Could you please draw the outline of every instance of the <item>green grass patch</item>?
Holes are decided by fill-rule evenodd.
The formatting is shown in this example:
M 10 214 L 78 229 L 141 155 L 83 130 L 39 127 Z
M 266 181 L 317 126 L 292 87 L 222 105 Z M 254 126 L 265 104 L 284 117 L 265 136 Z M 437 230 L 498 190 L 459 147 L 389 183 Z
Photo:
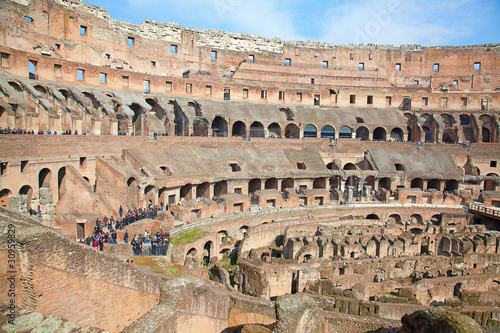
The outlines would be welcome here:
M 173 245 L 186 244 L 191 243 L 205 236 L 207 233 L 206 231 L 199 229 L 194 229 L 181 234 L 179 237 L 175 238 L 172 242 Z
M 171 265 L 164 259 L 160 257 L 134 257 L 133 259 L 135 265 L 148 267 L 150 269 L 154 272 L 160 274 L 167 274 L 176 275 L 180 274 L 181 267 L 178 265 Z

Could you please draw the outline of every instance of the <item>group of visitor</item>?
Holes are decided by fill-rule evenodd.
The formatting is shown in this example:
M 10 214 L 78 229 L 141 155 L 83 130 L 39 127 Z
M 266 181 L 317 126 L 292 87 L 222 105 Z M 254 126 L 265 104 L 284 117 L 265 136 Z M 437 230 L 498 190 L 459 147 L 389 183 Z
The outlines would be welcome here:
M 30 135 L 34 135 L 36 131 L 32 130 L 19 129 L 13 128 L 12 130 L 9 126 L 8 128 L 0 128 L 0 134 L 11 134 Z M 49 128 L 47 131 L 40 130 L 35 134 L 41 135 L 45 135 L 43 134 L 49 135 L 54 134 L 52 135 L 56 135 L 59 133 L 56 131 L 52 132 Z M 72 134 L 72 130 L 65 130 L 60 134 L 65 135 L 78 135 L 78 131 L 76 129 Z M 86 135 L 85 132 L 84 135 Z
M 129 210 L 123 215 L 123 208 L 121 205 L 119 211 L 121 219 L 114 219 L 112 215 L 110 218 L 104 216 L 102 220 L 100 218 L 96 219 L 96 223 L 93 234 L 88 236 L 85 240 L 84 243 L 95 248 L 99 248 L 102 252 L 105 243 L 112 244 L 117 244 L 117 236 L 116 231 L 121 229 L 139 220 L 149 218 L 153 218 L 157 216 L 158 208 L 150 206 L 144 209 L 142 208 Z M 125 232 L 124 242 L 128 244 L 128 231 Z
M 135 233 L 130 243 L 133 248 L 134 255 L 166 255 L 167 248 L 170 242 L 170 235 L 168 231 L 165 231 L 163 234 L 159 232 L 151 236 L 146 229 L 143 235 L 140 234 L 136 235 Z M 128 232 L 126 232 L 124 238 L 126 244 L 128 241 Z

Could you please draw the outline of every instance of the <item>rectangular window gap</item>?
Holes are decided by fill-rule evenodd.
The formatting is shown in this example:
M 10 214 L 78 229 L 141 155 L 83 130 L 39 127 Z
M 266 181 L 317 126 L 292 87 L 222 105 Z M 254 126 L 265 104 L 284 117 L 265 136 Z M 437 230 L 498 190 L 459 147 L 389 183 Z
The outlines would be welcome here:
M 80 27 L 80 35 L 82 36 L 86 36 L 87 34 L 87 27 L 82 25 Z

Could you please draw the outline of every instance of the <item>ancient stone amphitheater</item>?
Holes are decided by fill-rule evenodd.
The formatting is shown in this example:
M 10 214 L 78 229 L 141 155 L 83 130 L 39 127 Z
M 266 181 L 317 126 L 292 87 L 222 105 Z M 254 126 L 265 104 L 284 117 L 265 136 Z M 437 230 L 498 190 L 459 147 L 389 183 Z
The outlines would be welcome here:
M 492 332 L 500 330 L 500 208 L 500 142 L 500 44 L 455 47 L 423 47 L 419 45 L 338 45 L 264 38 L 260 36 L 181 27 L 177 24 L 146 21 L 137 25 L 112 19 L 106 10 L 77 0 L 5 0 L 0 3 L 0 206 L 0 277 L 0 330 L 11 332 L 70 331 L 97 332 L 331 332 L 409 332 Z M 118 244 L 105 244 L 103 252 L 79 242 L 93 234 L 97 218 L 119 216 L 120 205 L 125 211 L 151 206 L 161 209 L 155 219 L 140 220 L 127 227 L 129 234 L 170 231 L 171 240 L 164 256 L 133 256 L 131 246 L 123 242 L 124 229 L 118 230 Z

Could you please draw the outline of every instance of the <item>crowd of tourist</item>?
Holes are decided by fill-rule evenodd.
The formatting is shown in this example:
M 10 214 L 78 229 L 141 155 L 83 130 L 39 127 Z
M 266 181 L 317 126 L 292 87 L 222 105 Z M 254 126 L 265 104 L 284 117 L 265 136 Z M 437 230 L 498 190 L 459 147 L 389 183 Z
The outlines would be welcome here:
M 28 135 L 35 135 L 35 130 L 26 130 L 13 128 L 13 130 L 10 127 L 6 128 L 0 128 L 0 134 L 9 134 Z M 49 128 L 47 131 L 39 130 L 36 134 L 41 135 L 58 135 L 57 131 L 52 132 Z M 78 131 L 76 129 L 73 133 L 71 130 L 65 130 L 59 134 L 64 135 L 78 135 Z M 86 133 L 82 134 L 86 136 Z
M 84 243 L 97 249 L 98 248 L 102 251 L 105 243 L 112 244 L 117 244 L 118 241 L 116 231 L 121 229 L 139 220 L 156 217 L 158 213 L 158 208 L 150 206 L 147 208 L 141 208 L 132 210 L 128 210 L 125 214 L 122 205 L 119 209 L 120 219 L 115 220 L 112 215 L 109 219 L 106 215 L 102 220 L 98 218 L 92 234 L 85 239 Z M 128 231 L 126 231 L 123 241 L 128 244 Z
M 146 229 L 143 235 L 139 234 L 132 237 L 131 245 L 133 248 L 134 255 L 166 255 L 166 251 L 170 241 L 170 236 L 167 231 L 163 233 L 158 232 L 154 235 L 150 235 Z M 126 234 L 127 238 L 128 241 L 128 234 Z

